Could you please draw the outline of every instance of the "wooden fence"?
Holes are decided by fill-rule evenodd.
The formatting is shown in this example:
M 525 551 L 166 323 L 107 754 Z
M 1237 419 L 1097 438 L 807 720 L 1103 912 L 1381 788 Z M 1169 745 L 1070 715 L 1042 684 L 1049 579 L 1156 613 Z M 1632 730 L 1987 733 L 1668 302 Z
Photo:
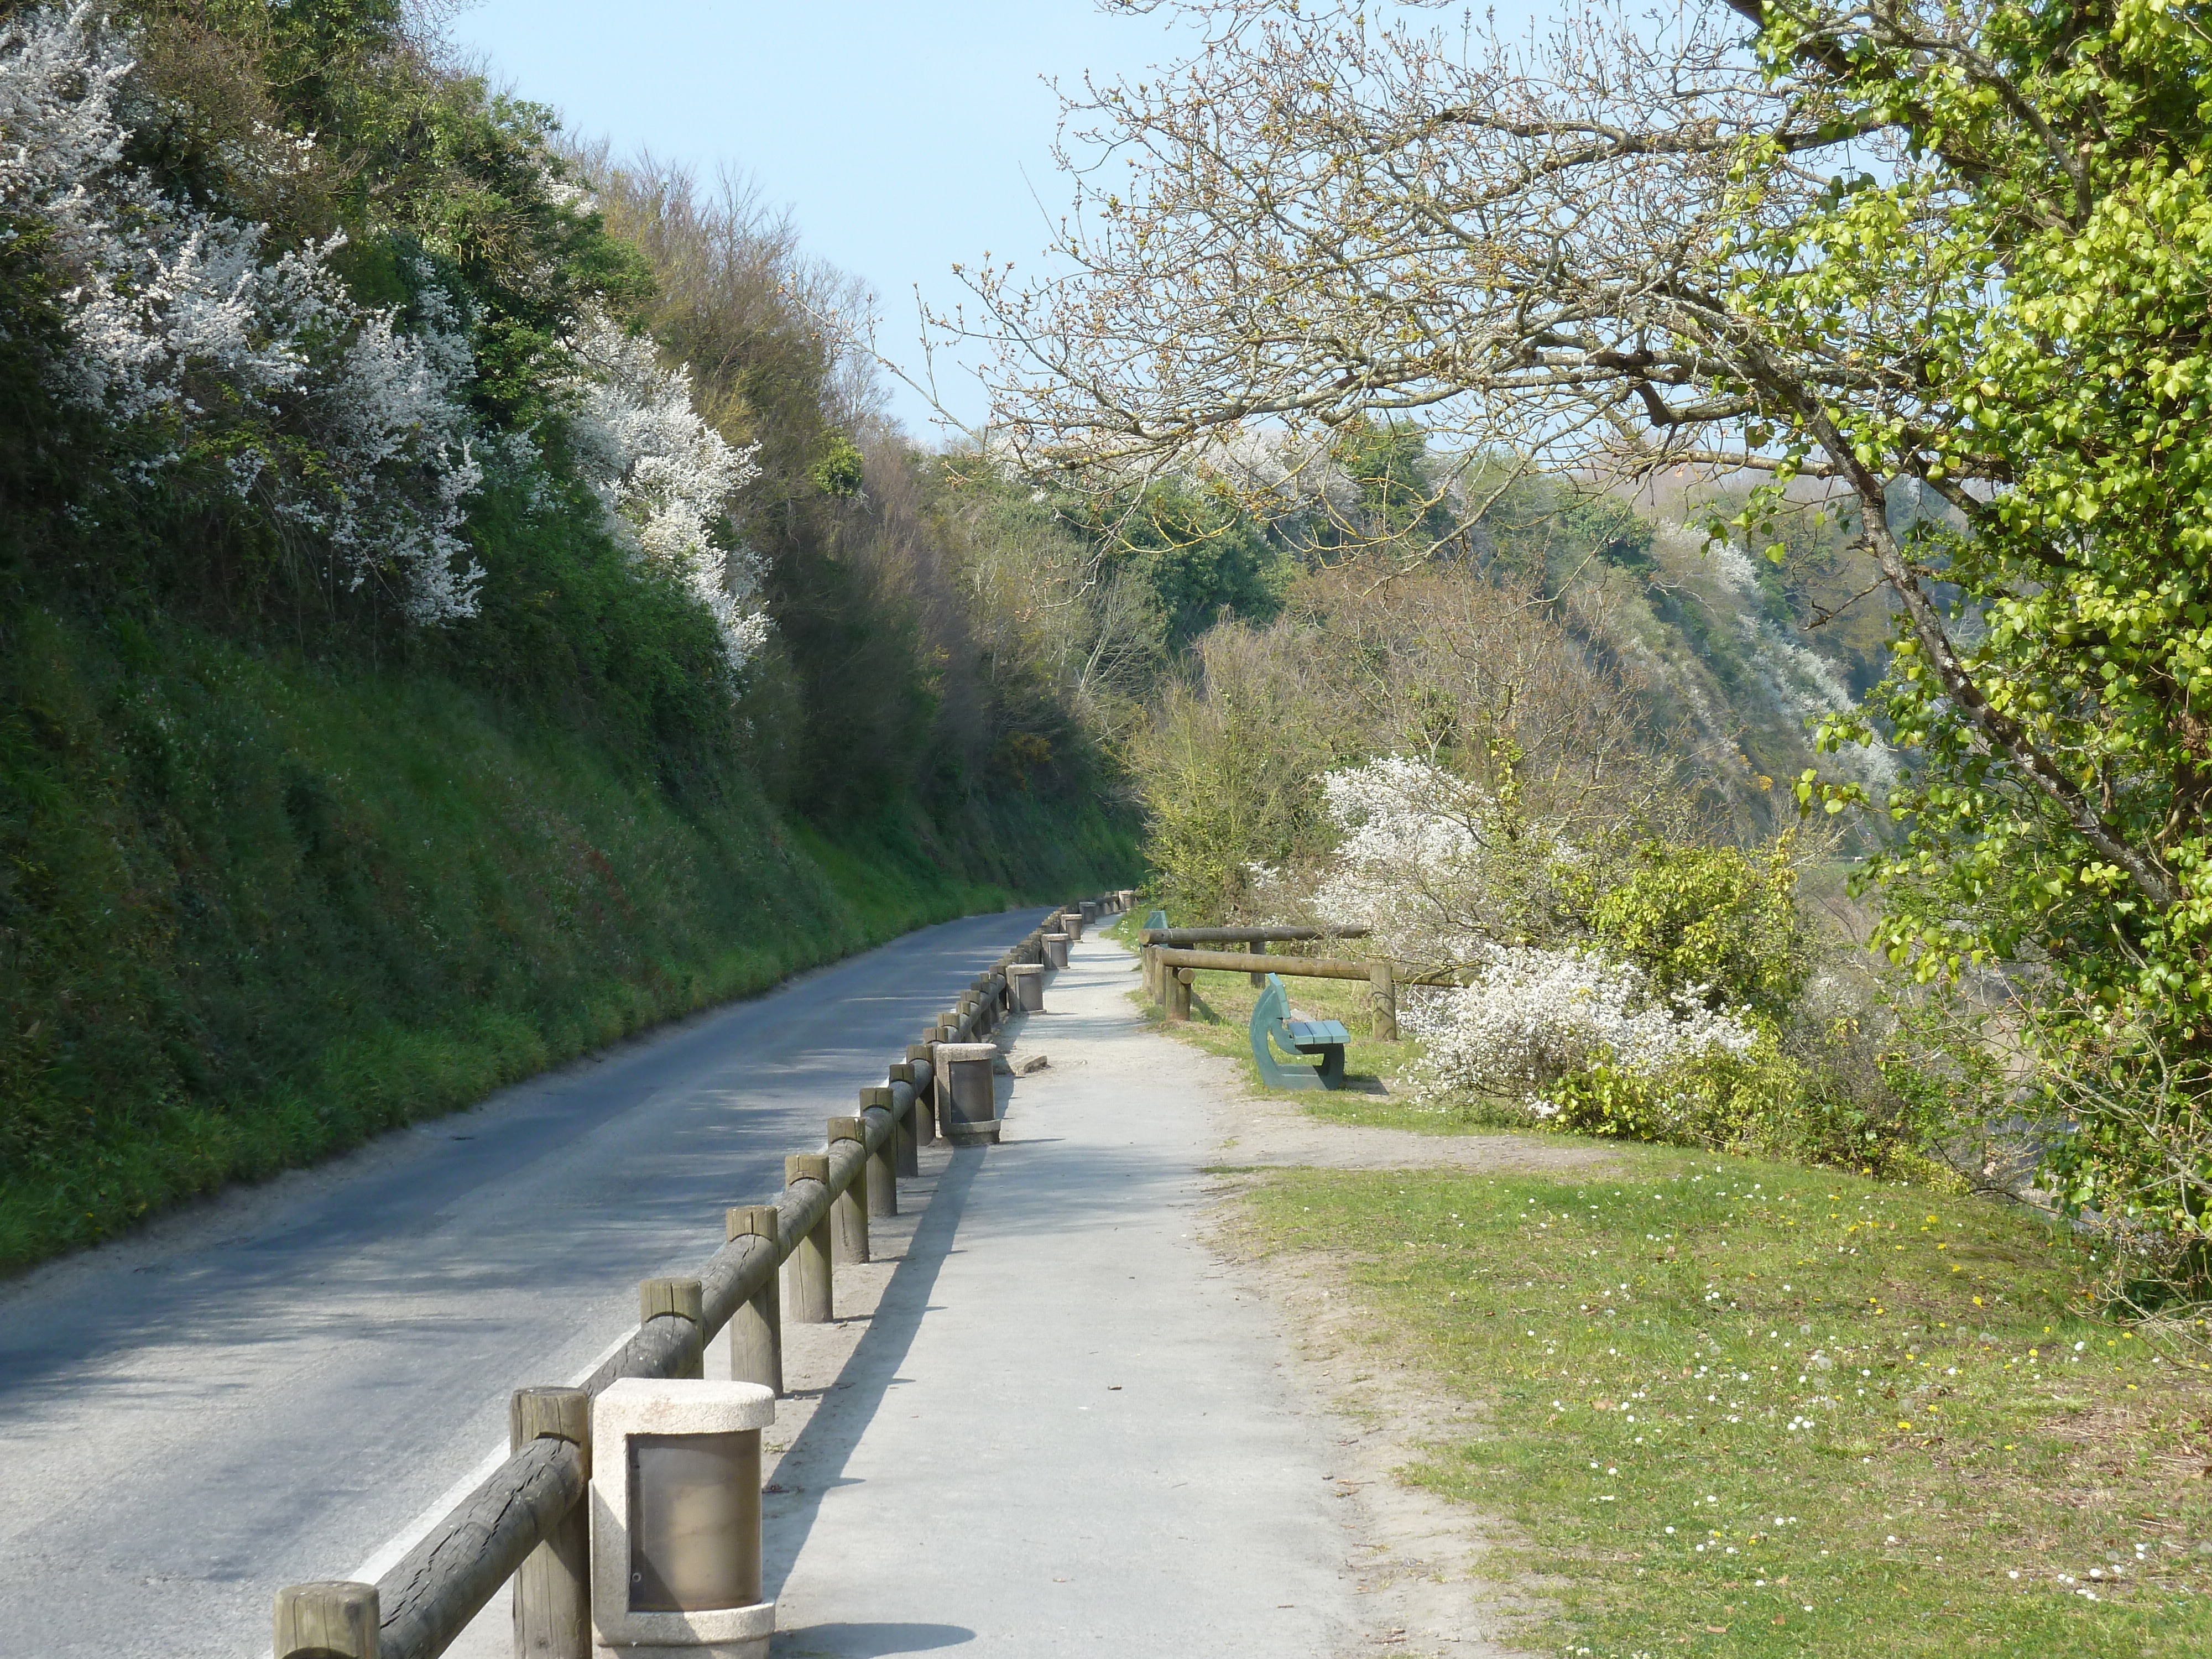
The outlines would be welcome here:
M 1199 970 L 1245 971 L 1256 987 L 1269 974 L 1364 981 L 1370 986 L 1370 1034 L 1377 1039 L 1399 1040 L 1396 993 L 1400 984 L 1458 984 L 1455 975 L 1403 968 L 1388 961 L 1355 961 L 1261 953 L 1262 944 L 1311 942 L 1367 937 L 1365 927 L 1332 931 L 1305 927 L 1146 928 L 1139 931 L 1141 965 L 1146 991 L 1172 1022 L 1188 1021 L 1191 1012 L 1191 986 Z M 1208 944 L 1243 944 L 1244 952 L 1194 948 Z
M 987 1037 L 1013 1009 L 1008 969 L 1045 961 L 1044 934 L 1061 931 L 1074 905 L 1056 909 L 974 982 L 887 1070 L 885 1083 L 861 1089 L 856 1114 L 830 1117 L 823 1149 L 787 1158 L 785 1189 L 773 1203 L 731 1208 L 725 1217 L 726 1242 L 695 1279 L 654 1279 L 641 1285 L 639 1328 L 580 1388 L 522 1388 L 510 1401 L 511 1455 L 373 1585 L 337 1581 L 288 1587 L 276 1597 L 274 1659 L 436 1659 L 510 1578 L 514 1579 L 514 1652 L 520 1659 L 590 1659 L 592 1649 L 586 1494 L 590 1475 L 589 1401 L 619 1377 L 700 1378 L 706 1343 L 730 1325 L 732 1378 L 781 1389 L 781 1322 L 829 1322 L 836 1263 L 867 1261 L 869 1217 L 896 1214 L 896 1177 L 918 1174 L 918 1148 L 934 1139 L 940 1079 L 930 1060 L 933 1045 Z M 1133 896 L 1127 889 L 1083 902 L 1104 915 L 1125 907 Z M 788 1264 L 793 1306 L 784 1306 L 778 1273 Z

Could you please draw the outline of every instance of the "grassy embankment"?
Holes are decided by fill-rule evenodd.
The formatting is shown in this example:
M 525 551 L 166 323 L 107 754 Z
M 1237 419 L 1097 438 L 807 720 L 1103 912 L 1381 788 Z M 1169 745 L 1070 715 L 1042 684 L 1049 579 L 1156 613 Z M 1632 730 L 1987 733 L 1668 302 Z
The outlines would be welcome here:
M 2212 1383 L 2193 1358 L 2094 1316 L 2071 1241 L 2017 1210 L 1821 1171 L 1665 1148 L 1621 1146 L 1610 1178 L 1302 1170 L 1256 1178 L 1243 1200 L 1247 1237 L 1257 1249 L 1342 1273 L 1362 1304 L 1373 1365 L 1400 1370 L 1413 1387 L 1481 1401 L 1486 1432 L 1431 1448 L 1406 1477 L 1514 1526 L 1521 1565 L 1550 1579 L 1553 1612 L 1521 1636 L 1529 1650 L 1619 1659 L 1679 1651 L 1730 1656 L 2063 1654 L 2092 1659 L 2203 1653 L 2212 1645 Z M 1300 1100 L 1321 1116 L 1449 1131 L 1455 1120 L 1368 1095 Z M 1197 990 L 1232 1023 L 1181 1028 L 1208 1048 L 1240 1048 L 1251 991 L 1237 975 L 1202 976 Z M 1303 981 L 1293 997 L 1354 1027 L 1361 987 Z M 1389 1069 L 1387 1045 L 1353 1045 L 1353 1074 Z
M 787 975 L 935 920 L 1085 891 L 1122 878 L 1134 860 L 1128 836 L 1098 811 L 1054 811 L 1020 799 L 970 805 L 961 824 L 941 830 L 917 814 L 823 832 L 776 811 L 739 763 L 675 787 L 604 742 L 434 674 L 313 666 L 195 633 L 100 629 L 33 614 L 19 629 L 0 683 L 0 1272 L 111 1235 L 184 1198 L 325 1156 L 395 1125 L 461 1107 L 497 1087 L 659 1020 L 769 987 Z

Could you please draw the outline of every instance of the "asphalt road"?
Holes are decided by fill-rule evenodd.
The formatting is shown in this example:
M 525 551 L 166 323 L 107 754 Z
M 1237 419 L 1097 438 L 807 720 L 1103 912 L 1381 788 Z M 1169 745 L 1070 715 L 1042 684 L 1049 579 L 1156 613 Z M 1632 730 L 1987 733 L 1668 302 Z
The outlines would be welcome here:
M 925 1021 L 1034 921 L 1022 913 L 947 923 L 505 1091 L 473 1111 L 394 1133 L 353 1157 L 164 1221 L 142 1236 L 45 1268 L 0 1291 L 0 1654 L 6 1659 L 232 1659 L 266 1649 L 270 1595 L 283 1583 L 350 1575 L 471 1470 L 504 1435 L 507 1395 L 518 1385 L 572 1382 L 635 1325 L 639 1279 L 697 1269 L 720 1243 L 722 1207 L 779 1189 L 785 1154 L 819 1146 L 826 1116 L 846 1112 Z

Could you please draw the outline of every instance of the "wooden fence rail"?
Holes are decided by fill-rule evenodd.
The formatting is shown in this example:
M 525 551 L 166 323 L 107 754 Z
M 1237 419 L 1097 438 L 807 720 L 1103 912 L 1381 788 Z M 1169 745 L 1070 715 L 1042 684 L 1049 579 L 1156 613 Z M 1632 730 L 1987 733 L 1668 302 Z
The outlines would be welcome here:
M 1389 961 L 1357 961 L 1183 948 L 1153 942 L 1177 933 L 1265 932 L 1268 930 L 1143 930 L 1142 965 L 1147 991 L 1164 1009 L 1170 1022 L 1188 1020 L 1192 982 L 1196 971 L 1248 972 L 1255 985 L 1268 974 L 1364 981 L 1370 984 L 1370 1034 L 1382 1040 L 1398 1040 L 1396 988 L 1405 984 L 1450 985 L 1462 983 L 1465 975 L 1447 970 L 1406 969 Z M 1301 937 L 1313 936 L 1310 930 L 1273 930 L 1277 939 L 1295 932 Z
M 1248 945 L 1366 938 L 1370 931 L 1364 927 L 1334 929 L 1286 927 L 1262 927 L 1146 928 L 1139 931 L 1139 943 L 1175 947 L 1231 943 Z
M 887 1083 L 864 1089 L 857 1113 L 832 1120 L 821 1152 L 800 1156 L 775 1204 L 731 1211 L 728 1239 L 694 1279 L 651 1280 L 641 1288 L 641 1326 L 577 1389 L 525 1389 L 515 1395 L 515 1450 L 373 1586 L 332 1583 L 290 1586 L 276 1596 L 275 1659 L 437 1659 L 507 1581 L 518 1575 L 514 1651 L 520 1659 L 590 1659 L 589 1571 L 580 1517 L 589 1479 L 588 1401 L 620 1378 L 698 1376 L 705 1345 L 743 1310 L 751 1310 L 732 1369 L 773 1367 L 772 1387 L 781 1383 L 779 1272 L 798 1257 L 802 1278 L 819 1249 L 820 1307 L 795 1310 L 798 1318 L 829 1318 L 830 1260 L 866 1261 L 868 1216 L 896 1213 L 896 1176 L 915 1171 L 915 1148 L 933 1138 L 934 1092 L 943 1085 L 929 1057 L 935 1043 L 976 1041 L 1014 1011 L 1007 968 L 1045 961 L 1044 939 L 1081 906 L 1054 910 L 923 1032 L 923 1041 L 888 1068 Z M 1126 889 L 1088 901 L 1100 915 L 1126 908 L 1134 895 Z

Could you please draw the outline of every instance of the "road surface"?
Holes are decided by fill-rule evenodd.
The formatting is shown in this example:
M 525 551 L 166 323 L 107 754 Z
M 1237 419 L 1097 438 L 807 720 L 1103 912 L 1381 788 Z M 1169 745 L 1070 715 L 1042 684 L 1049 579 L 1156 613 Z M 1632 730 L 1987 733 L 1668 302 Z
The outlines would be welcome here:
M 508 1393 L 520 1384 L 573 1382 L 635 1324 L 638 1279 L 696 1270 L 720 1243 L 724 1206 L 767 1198 L 781 1187 L 784 1155 L 820 1145 L 826 1115 L 845 1113 L 924 1023 L 1035 921 L 1026 911 L 942 925 L 505 1091 L 476 1110 L 394 1133 L 350 1158 L 165 1220 L 138 1237 L 44 1268 L 0 1291 L 0 1656 L 16 1659 L 231 1659 L 266 1649 L 270 1595 L 282 1584 L 355 1573 L 504 1439 Z

